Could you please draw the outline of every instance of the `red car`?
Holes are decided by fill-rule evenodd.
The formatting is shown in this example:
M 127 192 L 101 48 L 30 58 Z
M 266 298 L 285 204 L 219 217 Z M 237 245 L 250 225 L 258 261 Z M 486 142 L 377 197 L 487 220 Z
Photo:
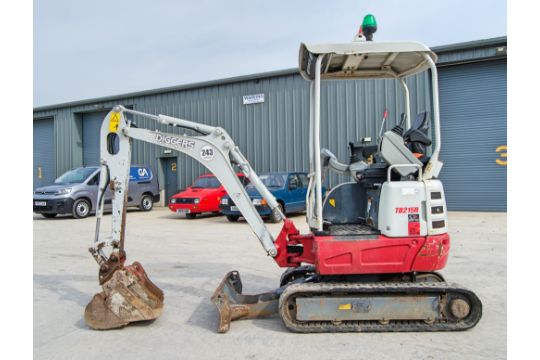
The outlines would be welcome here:
M 212 174 L 205 174 L 198 177 L 191 186 L 187 188 L 183 191 L 172 196 L 169 201 L 169 209 L 174 212 L 181 214 L 185 214 L 187 218 L 194 218 L 201 213 L 207 212 L 220 213 L 219 206 L 221 199 L 227 192 L 216 177 Z M 250 180 L 242 173 L 238 173 L 237 175 L 245 187 Z

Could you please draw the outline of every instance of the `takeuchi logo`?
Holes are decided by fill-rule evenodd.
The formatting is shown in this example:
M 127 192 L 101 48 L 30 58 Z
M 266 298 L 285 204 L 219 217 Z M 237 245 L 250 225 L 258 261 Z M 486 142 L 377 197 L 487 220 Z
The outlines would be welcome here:
M 189 149 L 193 149 L 195 145 L 195 141 L 188 140 L 175 137 L 171 136 L 167 136 L 162 134 L 157 133 L 156 136 L 156 141 L 162 143 L 173 145 L 180 148 Z

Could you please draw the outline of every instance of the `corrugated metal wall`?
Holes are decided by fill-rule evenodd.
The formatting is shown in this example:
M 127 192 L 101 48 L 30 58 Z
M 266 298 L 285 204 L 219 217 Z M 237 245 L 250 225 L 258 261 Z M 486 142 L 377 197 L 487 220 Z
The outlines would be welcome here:
M 40 108 L 34 111 L 34 118 L 54 117 L 56 138 L 56 175 L 83 164 L 83 118 L 91 113 L 107 111 L 118 103 L 141 111 L 155 114 L 160 113 L 226 128 L 257 172 L 285 170 L 307 171 L 307 163 L 309 107 L 309 84 L 293 69 L 267 74 L 253 75 L 227 81 L 218 81 L 106 98 Z M 331 150 L 342 162 L 347 160 L 347 143 L 365 137 L 370 137 L 375 140 L 383 112 L 387 108 L 390 116 L 387 129 L 396 124 L 403 107 L 400 87 L 392 80 L 323 82 L 321 98 L 321 145 Z M 439 56 L 439 64 L 473 61 L 505 57 L 505 37 L 491 40 L 433 48 Z M 429 83 L 427 73 L 406 79 L 412 94 L 411 115 L 425 110 L 431 113 Z M 161 184 L 164 176 L 159 158 L 170 156 L 154 145 L 134 141 L 132 163 L 151 165 L 158 173 Z M 197 162 L 181 154 L 171 154 L 178 157 L 178 189 L 190 184 L 196 176 L 207 171 Z M 162 125 L 156 125 L 153 121 L 134 117 L 139 126 L 176 133 L 183 130 Z M 242 105 L 242 96 L 265 93 L 265 102 L 261 104 Z M 326 186 L 333 186 L 342 181 L 337 175 L 331 174 L 326 180 Z M 442 118 L 444 124 L 445 114 L 443 109 Z M 443 132 L 443 147 L 446 136 Z
M 58 174 L 83 164 L 83 139 L 82 122 L 92 113 L 102 109 L 109 109 L 116 104 L 132 105 L 135 110 L 156 114 L 160 113 L 225 128 L 231 135 L 257 172 L 288 170 L 295 171 L 307 171 L 307 161 L 309 114 L 309 83 L 296 74 L 281 76 L 138 97 L 105 102 L 96 105 L 84 105 L 41 112 L 55 116 L 58 126 L 59 143 L 57 144 Z M 389 112 L 388 128 L 396 123 L 403 109 L 400 87 L 393 79 L 372 81 L 330 81 L 322 83 L 321 130 L 321 145 L 328 148 L 343 161 L 347 161 L 347 143 L 368 136 L 375 140 L 382 115 L 386 108 Z M 161 181 L 164 176 L 159 166 L 159 158 L 165 156 L 162 149 L 150 144 L 134 141 L 132 162 L 150 165 L 159 171 Z M 412 113 L 429 110 L 429 86 L 427 76 L 423 74 L 407 79 L 412 94 L 417 94 L 412 104 Z M 206 171 L 198 162 L 180 153 L 178 162 L 179 188 L 189 185 L 195 177 Z M 155 124 L 152 120 L 136 117 L 135 121 L 140 127 L 155 128 L 173 133 L 179 133 L 184 130 Z M 242 95 L 265 93 L 265 103 L 242 105 Z M 339 182 L 337 175 L 331 175 L 326 186 L 333 186 Z
M 439 75 L 440 84 L 442 141 L 441 158 L 444 164 L 441 176 L 445 187 L 448 210 L 469 210 L 506 211 L 507 199 L 507 177 L 506 158 L 500 155 L 506 153 L 507 137 L 506 110 L 506 60 L 478 63 L 446 67 L 440 70 Z

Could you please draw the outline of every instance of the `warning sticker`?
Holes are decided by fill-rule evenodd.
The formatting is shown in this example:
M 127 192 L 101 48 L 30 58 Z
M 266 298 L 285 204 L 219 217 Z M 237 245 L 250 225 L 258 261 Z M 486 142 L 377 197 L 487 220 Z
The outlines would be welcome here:
M 408 214 L 408 232 L 409 236 L 421 235 L 420 234 L 420 229 L 419 214 Z
M 117 132 L 120 122 L 120 113 L 118 112 L 111 112 L 109 124 L 109 132 Z

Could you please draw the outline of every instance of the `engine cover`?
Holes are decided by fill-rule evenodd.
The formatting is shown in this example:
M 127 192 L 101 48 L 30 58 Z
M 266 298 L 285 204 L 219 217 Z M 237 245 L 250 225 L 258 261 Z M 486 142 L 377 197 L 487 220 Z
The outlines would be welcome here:
M 415 181 L 399 181 L 397 182 L 385 182 L 382 186 L 379 205 L 378 228 L 383 235 L 390 237 L 427 236 L 427 221 L 425 211 L 426 193 L 424 183 Z

